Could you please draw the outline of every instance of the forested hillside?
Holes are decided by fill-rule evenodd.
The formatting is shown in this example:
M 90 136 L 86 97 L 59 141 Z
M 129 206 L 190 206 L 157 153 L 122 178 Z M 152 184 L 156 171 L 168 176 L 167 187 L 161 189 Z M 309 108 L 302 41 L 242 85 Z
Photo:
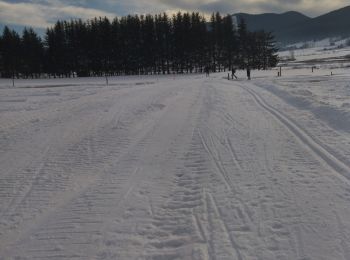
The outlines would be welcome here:
M 349 20 L 350 12 L 350 6 L 349 6 L 325 14 L 314 18 L 311 18 L 297 12 L 288 12 L 281 14 L 268 13 L 255 15 L 251 14 L 240 13 L 233 15 L 239 19 L 244 18 L 250 31 L 255 31 L 263 30 L 272 32 L 275 36 L 278 43 L 283 45 L 284 44 L 306 41 L 319 40 L 334 37 L 341 37 L 345 38 L 350 36 L 350 18 Z

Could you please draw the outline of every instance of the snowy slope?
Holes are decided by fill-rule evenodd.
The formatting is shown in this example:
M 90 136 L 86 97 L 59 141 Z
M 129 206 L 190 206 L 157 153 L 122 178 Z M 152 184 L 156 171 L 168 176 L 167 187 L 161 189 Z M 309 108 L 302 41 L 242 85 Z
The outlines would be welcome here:
M 292 51 L 283 51 L 279 52 L 279 56 L 281 60 L 280 64 L 285 67 L 296 68 L 310 68 L 314 66 L 318 68 L 328 69 L 345 68 L 350 68 L 350 47 L 336 48 L 338 47 L 314 47 L 312 48 L 300 49 Z M 290 56 L 294 56 L 295 60 L 293 61 L 289 60 Z
M 307 70 L 287 70 L 281 79 L 274 78 L 276 71 L 253 72 L 254 80 L 246 82 L 241 71 L 237 82 L 224 79 L 225 74 L 215 74 L 207 79 L 204 75 L 112 78 L 109 86 L 104 86 L 104 79 L 61 79 L 18 82 L 16 88 L 10 88 L 11 82 L 0 80 L 0 259 L 318 259 L 350 259 L 350 133 L 349 113 L 350 94 L 346 83 L 350 78 L 346 73 L 332 77 L 316 77 Z M 312 108 L 321 105 L 331 114 L 322 115 Z M 341 123 L 327 120 L 342 113 L 344 117 Z M 317 70 L 318 76 L 328 71 Z M 322 104 L 325 95 L 329 103 Z

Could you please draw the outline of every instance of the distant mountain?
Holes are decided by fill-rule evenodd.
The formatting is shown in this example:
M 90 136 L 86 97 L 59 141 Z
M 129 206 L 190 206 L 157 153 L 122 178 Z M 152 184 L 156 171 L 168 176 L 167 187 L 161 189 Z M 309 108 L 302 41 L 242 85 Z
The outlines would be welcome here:
M 233 15 L 239 19 L 243 18 L 247 24 L 248 28 L 252 31 L 264 30 L 269 31 L 277 31 L 283 28 L 289 27 L 300 22 L 306 22 L 312 19 L 298 12 L 291 11 L 281 14 L 270 13 L 258 14 L 254 14 L 240 13 Z
M 350 36 L 350 6 L 348 6 L 314 18 L 310 18 L 298 12 L 289 12 L 281 14 L 271 14 L 271 13 L 255 15 L 240 13 L 234 15 L 238 19 L 243 18 L 246 22 L 249 29 L 253 31 L 265 29 L 264 30 L 273 32 L 277 41 L 283 44 L 314 40 L 319 40 L 330 37 L 346 37 Z

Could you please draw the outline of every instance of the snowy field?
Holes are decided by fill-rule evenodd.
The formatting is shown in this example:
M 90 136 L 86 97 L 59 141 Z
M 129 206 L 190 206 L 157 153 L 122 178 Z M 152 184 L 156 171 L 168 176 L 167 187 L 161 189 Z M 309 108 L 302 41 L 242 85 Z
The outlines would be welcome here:
M 106 86 L 103 78 L 16 81 L 16 88 L 12 88 L 9 80 L 0 80 L 0 259 L 239 259 L 299 259 L 350 259 L 350 70 L 341 67 L 331 70 L 322 67 L 312 73 L 310 68 L 285 69 L 281 78 L 276 77 L 278 71 L 253 72 L 253 80 L 249 82 L 244 79 L 244 72 L 238 72 L 238 81 L 227 81 L 225 73 L 212 74 L 208 79 L 204 75 L 124 77 L 109 79 L 110 85 Z
M 295 61 L 282 64 L 285 66 L 295 68 L 311 68 L 313 65 L 317 68 L 329 69 L 348 68 L 350 67 L 350 46 L 342 47 L 346 41 L 350 41 L 350 39 L 336 42 L 335 46 L 326 45 L 324 42 L 315 42 L 316 47 L 301 49 L 297 49 L 293 51 L 283 51 L 279 52 L 279 56 L 283 59 L 290 58 L 294 56 Z

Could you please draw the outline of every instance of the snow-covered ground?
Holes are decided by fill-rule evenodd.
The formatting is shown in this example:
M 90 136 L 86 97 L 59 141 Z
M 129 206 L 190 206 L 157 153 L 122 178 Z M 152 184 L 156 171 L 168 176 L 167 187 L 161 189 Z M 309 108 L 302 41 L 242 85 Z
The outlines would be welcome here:
M 213 74 L 208 78 L 202 75 L 109 78 L 110 85 L 106 87 L 104 78 L 35 80 L 16 82 L 16 88 L 12 88 L 9 80 L 0 80 L 0 259 L 301 259 L 350 259 L 350 71 L 345 69 L 329 70 L 323 67 L 312 73 L 311 68 L 283 70 L 283 77 L 276 78 L 277 71 L 253 72 L 253 80 L 249 82 L 244 79 L 244 72 L 238 72 L 238 81 L 227 81 L 225 73 Z
M 314 66 L 317 68 L 329 69 L 348 68 L 350 67 L 350 46 L 347 46 L 347 43 L 350 39 L 344 39 L 334 43 L 334 46 L 327 45 L 324 41 L 316 42 L 314 44 L 315 46 L 307 48 L 301 48 L 294 50 L 290 50 L 280 51 L 279 55 L 282 60 L 282 66 L 290 67 L 294 68 L 306 68 Z M 294 61 L 290 61 L 291 57 L 295 59 Z M 329 39 L 326 40 L 329 44 Z

